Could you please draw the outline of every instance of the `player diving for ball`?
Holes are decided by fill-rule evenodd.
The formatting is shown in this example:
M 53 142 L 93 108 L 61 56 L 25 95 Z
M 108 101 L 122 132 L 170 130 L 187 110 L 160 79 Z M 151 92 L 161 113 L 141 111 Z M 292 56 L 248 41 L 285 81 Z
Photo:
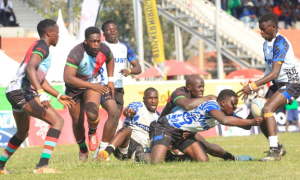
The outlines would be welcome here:
M 175 107 L 179 107 L 184 110 L 187 111 L 193 110 L 199 106 L 199 104 L 203 103 L 209 100 L 216 100 L 215 96 L 211 95 L 203 97 L 204 89 L 204 80 L 200 76 L 196 75 L 190 75 L 186 80 L 186 86 L 178 88 L 173 92 L 169 98 L 167 103 L 160 116 L 165 116 L 175 111 Z M 207 153 L 215 157 L 219 157 L 225 160 L 247 160 L 245 156 L 234 156 L 230 153 L 225 150 L 217 144 L 213 144 L 206 141 L 205 138 L 196 132 L 195 137 Z M 154 132 L 156 125 L 156 120 L 150 124 L 149 131 L 150 140 L 153 140 Z M 187 136 L 191 134 L 188 132 L 183 132 L 183 136 Z M 148 159 L 146 155 L 142 155 L 144 160 Z M 172 156 L 168 156 L 167 159 L 165 160 L 169 161 L 170 159 L 168 157 L 173 158 Z M 173 151 L 180 154 L 182 153 L 177 150 Z M 171 155 L 168 151 L 168 155 Z M 248 157 L 248 159 L 252 157 Z
M 275 111 L 286 104 L 290 104 L 300 96 L 299 72 L 297 62 L 295 58 L 292 46 L 287 39 L 278 33 L 278 19 L 276 15 L 272 13 L 266 13 L 259 18 L 259 28 L 260 28 L 262 37 L 266 40 L 263 45 L 263 50 L 265 58 L 265 68 L 264 77 L 254 82 L 251 82 L 243 85 L 243 89 L 238 92 L 239 96 L 247 97 L 253 91 L 258 91 L 259 87 L 271 81 L 273 82 L 265 96 L 268 100 L 265 104 L 262 110 L 265 121 L 260 126 L 263 133 L 268 140 L 270 148 L 267 155 L 259 160 L 262 161 L 279 161 L 286 152 L 283 146 L 279 144 L 277 134 L 277 124 L 274 115 Z M 251 113 L 248 118 L 252 117 Z
M 157 121 L 154 134 L 153 141 L 151 148 L 151 163 L 161 163 L 165 158 L 166 153 L 170 144 L 176 145 L 181 152 L 183 152 L 192 159 L 198 161 L 208 161 L 208 157 L 202 148 L 200 143 L 195 138 L 195 136 L 190 136 L 184 139 L 182 135 L 184 131 L 195 133 L 202 131 L 205 131 L 219 124 L 230 126 L 237 126 L 242 127 L 251 125 L 256 126 L 261 124 L 263 120 L 262 116 L 251 119 L 243 119 L 233 116 L 233 112 L 236 110 L 238 102 L 238 96 L 233 90 L 222 90 L 216 100 L 209 100 L 197 106 L 194 110 L 185 111 L 178 106 L 173 109 L 171 114 L 161 116 Z
M 152 121 L 156 121 L 160 114 L 156 110 L 158 103 L 158 91 L 153 88 L 147 88 L 144 92 L 143 102 L 136 102 L 130 103 L 126 109 L 124 110 L 123 114 L 126 118 L 124 122 L 124 125 L 117 133 L 105 150 L 99 151 L 97 158 L 100 161 L 106 161 L 107 157 L 112 153 L 114 154 L 116 158 L 120 159 L 130 159 L 135 151 L 137 147 L 145 148 L 148 144 L 149 136 L 149 126 Z

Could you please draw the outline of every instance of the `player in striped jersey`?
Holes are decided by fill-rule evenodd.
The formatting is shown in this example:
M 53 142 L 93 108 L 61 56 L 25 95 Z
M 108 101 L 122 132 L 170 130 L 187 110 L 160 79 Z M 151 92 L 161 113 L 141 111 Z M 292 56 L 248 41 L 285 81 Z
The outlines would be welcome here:
M 19 147 L 21 144 L 28 136 L 30 120 L 30 116 L 35 117 L 49 124 L 50 128 L 46 136 L 44 148 L 39 162 L 33 172 L 36 173 L 60 173 L 61 171 L 48 167 L 49 160 L 59 138 L 64 122 L 64 121 L 57 113 L 50 104 L 50 97 L 45 93 L 47 92 L 56 97 L 62 104 L 71 108 L 75 104 L 71 97 L 61 94 L 51 87 L 45 77 L 51 64 L 51 55 L 48 48 L 57 44 L 59 36 L 59 28 L 54 20 L 46 19 L 39 22 L 37 28 L 40 38 L 40 39 L 33 43 L 27 52 L 19 68 L 15 79 L 11 81 L 7 89 L 6 94 L 8 100 L 12 106 L 13 110 L 13 114 L 17 125 L 17 132 L 10 140 L 0 159 L 0 174 L 10 174 L 10 172 L 4 168 L 5 164 L 8 160 Z

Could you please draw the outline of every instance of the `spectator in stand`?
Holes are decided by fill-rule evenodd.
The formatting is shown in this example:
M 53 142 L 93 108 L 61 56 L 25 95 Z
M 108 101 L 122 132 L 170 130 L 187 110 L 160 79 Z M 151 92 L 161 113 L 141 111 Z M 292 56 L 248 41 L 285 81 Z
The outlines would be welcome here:
M 265 8 L 265 4 L 267 3 L 266 0 L 256 0 L 254 1 L 256 12 L 257 15 L 260 16 L 268 12 Z
M 254 11 L 254 5 L 250 0 L 245 6 L 243 10 L 243 13 L 241 15 L 240 20 L 244 22 L 247 27 L 250 22 L 253 22 L 253 26 L 250 28 L 254 29 L 252 28 L 256 27 L 257 21 L 257 17 Z
M 300 4 L 297 4 L 296 6 L 292 11 L 293 22 L 296 24 L 297 21 L 300 20 Z
M 12 2 L 11 2 L 7 0 L 4 0 L 0 2 L 1 18 L 1 19 L 3 26 L 19 26 L 16 22 L 16 17 L 13 11 L 13 6 Z M 10 19 L 11 15 L 13 17 L 13 21 L 11 23 Z
M 288 27 L 288 25 L 292 26 L 292 22 L 289 9 L 287 8 L 289 8 L 288 3 L 285 3 L 285 9 L 283 5 L 275 6 L 273 10 L 273 13 L 277 16 L 279 21 L 284 21 L 285 23 L 285 29 L 289 28 Z
M 239 9 L 242 9 L 242 5 L 240 0 L 228 0 L 228 13 L 232 15 L 233 16 L 238 19 L 240 13 L 238 12 L 242 11 Z
M 282 4 L 282 0 L 274 0 L 274 6 L 278 6 Z
M 273 0 L 267 0 L 265 6 L 264 6 L 267 12 L 273 12 L 274 3 Z
M 299 116 L 298 107 L 298 101 L 295 100 L 291 105 L 287 104 L 285 105 L 286 111 L 287 120 L 286 123 L 286 132 L 288 132 L 288 128 L 291 121 L 292 122 L 295 120 L 297 124 L 298 130 L 299 132 L 300 130 Z

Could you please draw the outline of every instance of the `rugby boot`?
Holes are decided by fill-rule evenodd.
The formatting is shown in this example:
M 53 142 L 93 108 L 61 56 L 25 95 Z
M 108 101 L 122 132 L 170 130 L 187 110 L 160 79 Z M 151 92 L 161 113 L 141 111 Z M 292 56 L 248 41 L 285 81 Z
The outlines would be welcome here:
M 97 161 L 102 162 L 106 162 L 108 158 L 109 154 L 107 151 L 103 150 L 102 150 L 98 152 L 97 156 L 96 160 L 97 158 Z
M 281 156 L 285 156 L 286 152 L 287 153 L 283 145 L 284 144 L 279 144 L 278 142 L 278 148 Z M 269 151 L 264 151 L 264 153 L 269 153 Z
M 10 170 L 9 172 L 4 166 L 2 170 L 0 170 L 0 174 L 11 174 Z
M 281 157 L 282 156 L 286 155 L 287 152 L 286 151 L 283 145 L 284 144 L 279 144 L 278 142 L 278 148 L 280 152 Z
M 266 154 L 268 155 L 264 157 L 259 160 L 260 161 L 280 161 L 281 159 L 281 155 L 278 149 L 277 152 L 273 150 L 270 149 L 268 154 Z
M 80 150 L 79 155 L 79 161 L 84 163 L 88 161 L 88 157 L 89 151 L 85 152 L 87 153 L 82 153 Z
M 54 169 L 49 167 L 49 165 L 45 165 L 40 167 L 35 167 L 37 168 L 33 170 L 33 173 L 38 174 L 54 173 L 61 173 L 61 171 L 59 170 Z
M 89 148 L 91 151 L 95 151 L 97 149 L 98 145 L 98 140 L 96 132 L 88 136 L 89 138 Z

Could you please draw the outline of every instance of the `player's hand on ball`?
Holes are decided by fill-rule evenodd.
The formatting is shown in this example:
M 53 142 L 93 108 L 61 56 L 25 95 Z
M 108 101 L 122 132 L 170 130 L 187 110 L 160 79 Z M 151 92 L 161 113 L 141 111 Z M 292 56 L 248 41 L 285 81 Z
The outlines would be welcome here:
M 60 100 L 58 101 L 66 107 L 71 108 L 75 106 L 75 103 L 72 99 L 72 97 L 65 95 L 61 95 L 58 100 Z
M 259 125 L 263 122 L 263 118 L 261 117 L 256 117 L 252 119 L 253 121 L 253 125 L 256 126 L 261 126 Z
M 105 86 L 101 84 L 97 83 L 93 83 L 92 90 L 93 90 L 102 94 L 110 93 L 109 92 L 109 91 L 108 87 Z
M 124 115 L 127 117 L 133 116 L 132 115 L 136 112 L 134 110 L 130 108 L 126 108 Z
M 130 73 L 128 69 L 124 69 L 120 70 L 119 74 L 120 72 L 123 76 L 127 77 Z

